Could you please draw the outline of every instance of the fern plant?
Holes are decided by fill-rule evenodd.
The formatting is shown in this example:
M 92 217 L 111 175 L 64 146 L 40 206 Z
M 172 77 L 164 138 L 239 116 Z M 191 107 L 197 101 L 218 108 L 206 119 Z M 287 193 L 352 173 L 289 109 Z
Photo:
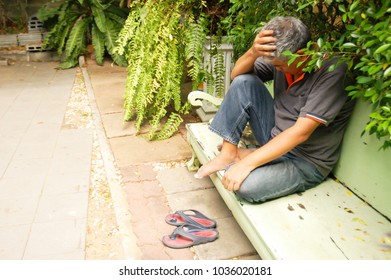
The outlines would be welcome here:
M 124 119 L 128 121 L 135 118 L 136 129 L 140 130 L 141 126 L 148 121 L 150 125 L 149 133 L 145 136 L 151 140 L 166 139 L 173 135 L 183 121 L 181 115 L 188 112 L 190 108 L 190 104 L 181 99 L 181 85 L 186 78 L 191 78 L 195 90 L 208 76 L 207 70 L 203 68 L 203 45 L 211 22 L 210 18 L 204 12 L 208 5 L 219 4 L 220 0 L 211 1 L 183 0 L 178 1 L 170 0 L 147 0 L 145 1 L 132 1 L 130 7 L 131 11 L 119 35 L 118 42 L 115 52 L 126 56 L 128 64 L 128 72 L 124 102 L 125 112 Z
M 95 51 L 95 57 L 96 61 L 99 65 L 103 64 L 104 56 L 106 52 L 110 55 L 115 63 L 121 66 L 126 66 L 126 62 L 125 58 L 113 52 L 118 34 L 123 25 L 128 14 L 128 9 L 119 7 L 119 0 L 112 1 L 108 0 L 54 0 L 43 5 L 38 12 L 40 20 L 46 25 L 49 31 L 44 41 L 46 48 L 56 49 L 61 58 L 60 68 L 70 68 L 77 65 L 79 56 L 84 53 L 88 43 L 92 43 Z
M 204 81 L 206 84 L 207 92 L 217 97 L 222 98 L 226 92 L 225 83 L 225 55 L 222 49 L 222 36 L 214 36 L 207 39 L 205 43 L 207 45 L 206 50 L 207 48 L 209 53 L 206 60 L 204 58 Z

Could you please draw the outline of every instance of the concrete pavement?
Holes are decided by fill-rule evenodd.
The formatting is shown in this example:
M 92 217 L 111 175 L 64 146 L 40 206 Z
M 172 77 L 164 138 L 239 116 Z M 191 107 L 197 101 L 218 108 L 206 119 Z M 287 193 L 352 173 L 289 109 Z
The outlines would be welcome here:
M 59 71 L 55 69 L 57 63 L 33 63 L 23 62 L 0 68 L 0 239 L 0 259 L 84 259 L 85 248 L 89 182 L 91 161 L 93 128 L 84 127 L 75 129 L 67 127 L 64 122 L 76 70 Z
M 109 61 L 103 66 L 97 66 L 93 61 L 87 60 L 86 67 L 62 71 L 56 70 L 56 63 L 36 63 L 20 62 L 0 68 L 0 259 L 144 259 L 148 260 L 205 259 L 260 259 L 235 221 L 209 179 L 196 180 L 184 164 L 191 156 L 191 149 L 186 141 L 184 125 L 173 138 L 162 141 L 150 142 L 136 133 L 132 122 L 123 122 L 123 97 L 127 69 L 111 65 Z M 217 220 L 220 236 L 216 241 L 186 249 L 176 250 L 165 247 L 160 241 L 162 236 L 170 233 L 175 229 L 163 221 L 166 214 L 183 209 L 196 209 Z M 189 115 L 186 122 L 197 121 L 195 115 Z M 74 87 L 81 83 L 79 94 Z M 149 127 L 142 127 L 145 132 Z M 71 98 L 76 93 L 76 99 Z

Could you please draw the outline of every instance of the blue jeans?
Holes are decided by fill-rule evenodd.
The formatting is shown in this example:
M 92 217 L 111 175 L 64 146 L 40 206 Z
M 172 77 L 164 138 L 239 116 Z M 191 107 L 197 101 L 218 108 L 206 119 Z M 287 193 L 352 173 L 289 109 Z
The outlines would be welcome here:
M 248 74 L 236 77 L 223 101 L 210 126 L 210 130 L 214 132 L 230 143 L 237 145 L 248 122 L 249 123 L 253 134 L 259 145 L 261 146 L 268 142 L 271 138 L 271 131 L 274 126 L 274 100 L 263 83 L 257 76 Z M 324 180 L 324 176 L 320 173 L 312 163 L 290 153 L 287 154 L 253 170 L 243 182 L 240 188 L 236 193 L 239 197 L 251 202 L 262 202 L 298 192 L 302 192 L 317 185 Z

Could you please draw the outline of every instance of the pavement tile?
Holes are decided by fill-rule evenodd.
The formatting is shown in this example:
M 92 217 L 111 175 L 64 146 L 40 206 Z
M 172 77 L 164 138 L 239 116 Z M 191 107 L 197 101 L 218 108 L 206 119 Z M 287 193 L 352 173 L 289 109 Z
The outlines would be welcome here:
M 86 222 L 85 218 L 80 220 L 74 220 L 40 223 L 34 223 L 32 227 L 30 237 L 27 244 L 24 259 L 46 259 L 52 256 L 52 259 L 56 259 L 58 255 L 71 254 L 82 251 L 84 250 L 86 234 Z
M 165 252 L 165 246 L 162 244 L 156 244 L 152 245 L 148 244 L 147 244 L 140 246 L 140 247 L 142 254 L 142 259 L 145 260 L 169 260 L 171 259 L 169 255 Z
M 137 133 L 137 131 L 135 127 L 134 122 L 128 122 L 124 121 L 124 117 L 123 112 L 118 112 L 120 113 L 105 114 L 101 116 L 107 137 L 110 138 L 133 135 Z
M 89 192 L 89 179 L 90 177 L 88 173 L 79 171 L 77 172 L 66 172 L 58 174 L 49 174 L 46 178 L 43 189 L 42 194 L 45 195 L 61 194 L 85 192 Z M 0 194 L 1 196 L 1 189 Z
M 10 159 L 13 156 L 11 155 L 7 155 L 0 159 L 0 177 L 3 177 L 6 170 L 8 166 Z
M 194 248 L 175 249 L 170 248 L 165 246 L 164 248 L 164 252 L 168 255 L 171 260 L 193 260 L 197 259 L 197 256 L 195 255 Z
M 31 197 L 26 197 L 7 199 L 0 199 L 0 226 L 8 226 L 29 224 L 33 222 L 35 214 L 36 209 L 39 201 L 39 196 L 29 196 Z
M 165 195 L 161 195 L 163 196 L 151 197 L 147 200 L 147 206 L 149 210 L 151 216 L 155 223 L 164 225 L 166 224 L 165 219 L 166 215 L 167 215 L 172 212 L 167 202 Z
M 2 120 L 6 122 L 11 122 L 15 121 L 18 122 L 22 121 L 29 122 L 29 124 L 34 117 L 37 109 L 38 102 L 37 104 L 31 103 L 33 104 L 29 104 L 29 101 L 27 101 L 15 108 L 14 103 L 11 108 L 9 108 L 7 112 L 3 115 Z
M 217 224 L 217 229 L 219 232 L 219 238 L 215 241 L 197 246 L 194 247 L 194 250 L 199 258 L 203 260 L 213 260 L 232 259 L 237 258 L 241 256 L 256 256 L 256 251 L 246 237 L 244 239 L 245 235 L 233 217 L 227 217 L 229 218 L 218 219 Z
M 42 191 L 45 181 L 45 177 L 32 176 L 28 178 L 27 177 L 19 176 L 20 177 L 3 178 L 0 182 L 0 199 L 8 199 L 28 197 L 38 197 L 41 195 Z
M 17 145 L 27 130 L 30 124 L 31 120 L 18 120 L 20 121 L 12 120 L 8 120 L 3 117 L 1 118 L 0 119 L 0 136 L 1 134 L 0 142 L 3 147 L 3 143 L 12 144 L 17 146 Z
M 65 157 L 70 155 L 75 156 L 81 155 L 82 156 L 87 156 L 91 155 L 92 150 L 93 134 L 93 130 L 88 128 L 84 129 L 64 129 L 60 131 L 54 155 L 54 157 Z
M 26 132 L 19 144 L 14 156 L 16 159 L 33 158 L 48 158 L 52 156 L 55 148 L 59 133 L 60 129 L 60 124 L 42 123 L 31 123 L 30 127 Z
M 160 240 L 161 236 L 159 236 L 157 232 L 154 230 L 153 223 L 152 219 L 149 218 L 144 216 L 144 221 L 140 221 L 136 223 L 133 224 L 133 228 L 134 232 L 138 239 L 137 242 L 140 245 L 146 245 L 144 244 L 152 245 L 156 245 L 160 243 L 161 242 Z
M 157 172 L 157 179 L 164 188 L 165 192 L 168 194 L 173 194 L 179 192 L 184 192 L 213 187 L 213 183 L 209 178 L 199 179 L 194 178 L 195 172 L 189 172 L 187 168 L 182 166 L 177 168 L 165 169 L 161 170 Z M 175 180 L 171 179 L 175 177 Z
M 52 162 L 50 158 L 33 158 L 31 159 L 15 159 L 11 161 L 3 177 L 4 178 L 20 177 L 22 175 L 27 177 L 37 176 L 44 179 L 48 171 Z
M 129 136 L 109 139 L 110 145 L 117 163 L 119 167 L 122 167 L 131 165 L 155 162 L 176 161 L 191 158 L 191 151 L 188 143 L 184 140 L 180 134 L 178 134 L 169 139 L 158 141 L 151 141 L 139 136 Z
M 120 170 L 122 177 L 123 182 L 130 182 L 145 181 L 156 180 L 156 176 L 157 174 L 152 165 L 146 164 L 141 164 L 137 165 L 131 165 L 123 167 L 120 168 Z
M 52 175 L 55 174 L 73 173 L 80 172 L 90 172 L 91 157 L 91 153 L 86 153 L 85 155 L 81 154 L 80 155 L 72 154 L 58 156 L 54 157 L 49 169 L 48 174 Z
M 88 195 L 87 191 L 84 193 L 64 194 L 56 195 L 52 195 L 42 196 L 40 200 L 35 219 L 35 222 L 63 221 L 68 220 L 83 219 L 87 217 Z
M 96 100 L 97 105 L 102 116 L 103 115 L 113 113 L 118 113 L 123 112 L 123 100 L 124 88 L 122 87 L 122 83 L 115 85 L 115 84 L 108 86 L 100 86 L 93 82 L 93 88 Z
M 48 255 L 40 254 L 34 254 L 29 256 L 27 260 L 54 260 L 58 261 L 59 260 L 66 260 L 64 261 L 71 260 L 84 260 L 86 259 L 85 255 L 86 255 L 85 251 L 82 249 L 78 249 L 80 250 L 75 250 L 71 252 L 67 253 L 63 253 L 47 254 Z
M 7 242 L 1 242 L 0 251 L 0 260 L 18 260 L 22 259 L 30 231 L 30 225 L 26 224 L 26 225 L 0 227 L 0 240 L 7 240 Z
M 145 198 L 153 197 L 157 196 L 161 196 L 163 195 L 162 188 L 159 186 L 158 181 L 143 181 L 139 182 L 130 182 L 126 183 L 126 191 L 130 199 L 136 199 L 141 195 Z
M 127 195 L 127 199 L 129 210 L 132 214 L 132 222 L 135 223 L 142 221 L 144 216 L 145 210 L 144 210 L 146 203 L 147 199 L 142 196 L 142 192 L 140 192 L 141 195 L 139 196 L 129 197 L 129 195 Z

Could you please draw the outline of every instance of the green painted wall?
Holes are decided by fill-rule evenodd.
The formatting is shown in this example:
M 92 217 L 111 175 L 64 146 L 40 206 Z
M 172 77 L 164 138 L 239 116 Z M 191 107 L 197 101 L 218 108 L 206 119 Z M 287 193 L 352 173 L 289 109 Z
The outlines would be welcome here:
M 391 149 L 385 150 L 379 150 L 382 143 L 376 137 L 367 134 L 360 136 L 368 120 L 368 116 L 370 112 L 370 106 L 368 103 L 358 102 L 346 132 L 342 149 L 342 154 L 340 160 L 335 168 L 334 173 L 339 180 L 344 183 L 358 195 L 384 215 L 391 219 Z

